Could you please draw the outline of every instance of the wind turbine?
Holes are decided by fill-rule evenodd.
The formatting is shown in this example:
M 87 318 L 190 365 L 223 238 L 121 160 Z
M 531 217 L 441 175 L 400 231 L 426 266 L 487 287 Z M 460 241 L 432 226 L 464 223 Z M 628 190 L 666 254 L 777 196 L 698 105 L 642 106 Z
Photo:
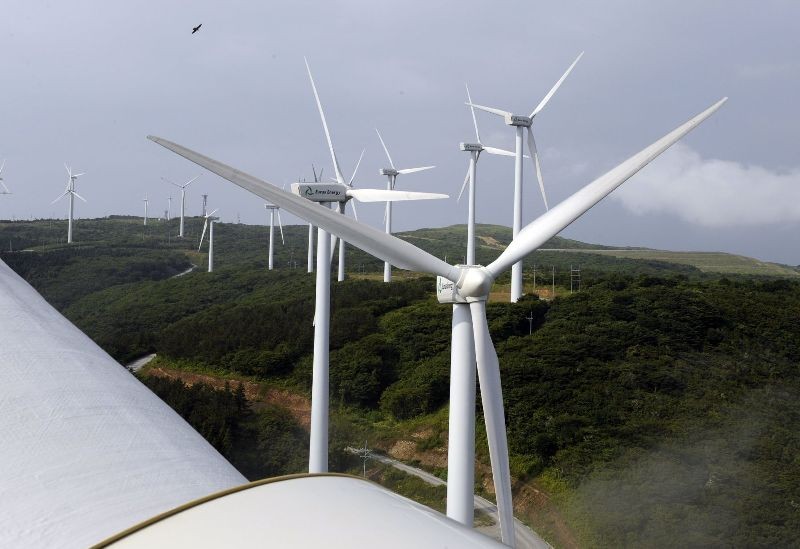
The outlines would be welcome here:
M 171 206 L 172 198 L 170 194 L 168 197 L 168 207 L 166 213 L 166 221 L 170 221 L 171 219 Z
M 179 188 L 181 191 L 180 224 L 179 229 L 179 237 L 184 237 L 184 224 L 185 202 L 185 198 L 186 188 L 200 176 L 198 175 L 181 185 L 174 182 L 164 177 L 162 179 L 172 185 Z M 171 195 L 170 197 L 170 209 L 171 207 Z
M 468 183 L 469 183 L 468 202 L 467 245 L 466 263 L 469 265 L 475 264 L 475 224 L 476 204 L 475 197 L 477 181 L 477 175 L 476 171 L 477 165 L 481 152 L 485 151 L 490 154 L 505 156 L 514 156 L 513 152 L 493 147 L 483 145 L 480 138 L 478 127 L 474 111 L 471 106 L 472 117 L 476 135 L 477 143 L 459 143 L 460 150 L 470 153 L 470 159 L 467 172 L 456 202 L 459 201 Z M 469 103 L 471 104 L 471 99 L 468 85 L 465 84 Z
M 149 200 L 148 199 L 146 194 L 143 200 L 144 204 L 144 215 L 143 222 L 144 226 L 147 226 L 148 212 L 147 214 Z
M 394 190 L 397 176 L 403 174 L 409 174 L 434 168 L 436 166 L 427 166 L 414 168 L 396 169 L 387 147 L 377 127 L 376 132 L 389 161 L 391 168 L 382 168 L 379 173 L 388 177 L 387 190 Z M 392 213 L 392 201 L 386 201 L 384 220 L 386 233 L 391 235 Z M 391 282 L 392 273 L 391 272 L 391 264 L 385 261 L 384 268 L 384 282 Z
M 6 160 L 4 159 L 0 165 L 0 186 L 2 186 L 2 190 L 0 190 L 0 194 L 12 194 L 8 188 L 3 181 L 2 172 L 4 168 Z
M 403 240 L 329 211 L 299 197 L 291 195 L 260 179 L 169 141 L 152 136 L 148 138 L 266 200 L 358 246 L 365 251 L 398 267 L 437 275 L 437 296 L 440 302 L 469 305 L 469 315 L 457 315 L 454 308 L 452 351 L 454 357 L 460 349 L 471 345 L 461 337 L 466 333 L 472 332 L 492 469 L 503 543 L 515 546 L 510 472 L 498 357 L 490 337 L 486 315 L 486 301 L 494 280 L 513 265 L 565 228 L 690 131 L 714 113 L 728 98 L 719 101 L 590 183 L 522 229 L 500 256 L 487 266 L 473 265 L 451 265 Z M 466 441 L 462 433 L 474 428 L 474 400 L 470 403 L 469 397 L 475 385 L 463 382 L 474 375 L 473 362 L 452 363 L 450 422 L 450 443 Z M 454 463 L 448 462 L 448 483 L 460 483 L 462 497 L 469 500 L 469 505 L 454 505 L 455 509 L 469 507 L 469 516 L 460 517 L 448 507 L 448 516 L 465 523 L 471 523 L 474 463 Z M 471 449 L 464 447 L 460 453 L 455 448 L 448 456 L 470 456 Z M 460 390 L 464 397 L 453 402 Z
M 314 255 L 313 251 L 314 241 L 314 229 L 313 225 L 309 223 L 308 226 L 308 241 L 307 264 L 307 272 L 312 273 L 314 270 Z M 313 164 L 312 165 L 312 171 L 315 183 L 321 182 L 322 174 L 325 168 L 321 168 L 319 175 L 317 173 Z
M 283 235 L 282 223 L 278 206 L 271 204 L 264 204 L 265 209 L 270 212 L 269 248 L 268 263 L 268 269 L 273 271 L 273 247 L 274 225 L 275 217 L 277 212 L 278 223 L 280 230 L 282 242 L 285 246 L 284 233 Z
M 207 228 L 209 235 L 208 260 L 208 272 L 213 272 L 214 262 L 213 256 L 214 252 L 213 246 L 214 228 L 214 223 L 218 221 L 220 218 L 213 215 L 218 209 L 216 209 L 204 216 L 205 220 L 198 249 L 200 251 Z
M 533 119 L 546 105 L 583 55 L 582 51 L 557 82 L 528 116 L 513 114 L 507 111 L 475 104 L 470 101 L 468 104 L 472 107 L 503 117 L 506 124 L 515 128 L 516 135 L 515 142 L 515 175 L 514 198 L 513 227 L 513 237 L 516 238 L 522 226 L 522 193 L 523 171 L 523 127 L 527 130 L 528 138 L 527 143 L 536 173 L 545 208 L 549 209 L 542 177 L 539 157 L 531 127 Z M 512 266 L 510 302 L 516 302 L 522 295 L 522 261 Z
M 83 173 L 73 174 L 70 167 L 64 164 L 66 170 L 68 174 L 68 182 L 65 191 L 50 204 L 53 204 L 65 196 L 69 196 L 68 228 L 67 244 L 73 242 L 72 236 L 74 209 L 74 196 L 85 202 L 87 201 L 75 191 L 75 183 L 76 179 L 85 174 Z

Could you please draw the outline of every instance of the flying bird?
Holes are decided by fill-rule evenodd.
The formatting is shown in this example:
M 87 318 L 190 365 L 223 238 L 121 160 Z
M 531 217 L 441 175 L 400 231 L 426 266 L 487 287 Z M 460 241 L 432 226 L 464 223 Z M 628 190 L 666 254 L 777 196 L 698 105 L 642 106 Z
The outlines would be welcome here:
M 202 23 L 195 27 L 193 28 L 192 33 L 193 34 L 197 32 L 202 26 Z

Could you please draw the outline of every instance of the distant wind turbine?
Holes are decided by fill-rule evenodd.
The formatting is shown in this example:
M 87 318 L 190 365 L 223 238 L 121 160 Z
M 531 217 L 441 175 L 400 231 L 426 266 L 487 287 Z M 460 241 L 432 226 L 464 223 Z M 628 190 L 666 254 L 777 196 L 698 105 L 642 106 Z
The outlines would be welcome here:
M 268 259 L 268 269 L 273 271 L 273 254 L 274 248 L 273 244 L 274 230 L 274 224 L 276 213 L 281 235 L 282 244 L 285 244 L 284 236 L 282 227 L 282 223 L 278 206 L 271 204 L 264 204 L 265 209 L 270 212 L 269 246 Z
M 181 185 L 174 182 L 164 177 L 161 178 L 166 182 L 177 187 L 181 190 L 180 216 L 179 237 L 184 237 L 184 224 L 185 206 L 185 202 L 186 188 L 200 176 L 198 175 Z M 170 208 L 171 206 L 171 196 L 170 198 Z
M 585 52 L 581 52 L 557 82 L 528 116 L 520 115 L 494 108 L 475 104 L 470 100 L 467 105 L 503 117 L 506 124 L 515 127 L 516 136 L 515 141 L 515 177 L 513 223 L 513 237 L 517 236 L 522 227 L 522 194 L 523 172 L 523 127 L 527 130 L 528 139 L 527 143 L 536 173 L 545 208 L 549 209 L 543 182 L 538 152 L 531 127 L 533 119 L 547 104 L 581 58 Z M 516 302 L 522 295 L 522 261 L 512 265 L 510 302 Z
M 4 159 L 0 165 L 0 185 L 2 188 L 2 190 L 0 190 L 0 194 L 12 194 L 8 188 L 5 184 L 2 175 L 6 160 Z
M 143 200 L 144 204 L 144 215 L 143 222 L 144 226 L 147 226 L 148 214 L 148 204 L 149 200 L 148 199 L 146 194 Z
M 396 169 L 387 147 L 377 127 L 376 132 L 387 157 L 391 167 L 381 169 L 379 173 L 388 177 L 387 190 L 395 190 L 396 179 L 398 175 L 407 174 L 428 170 L 436 166 L 426 166 L 414 168 Z M 390 235 L 392 231 L 392 201 L 386 201 L 384 217 L 385 232 Z M 391 278 L 392 274 L 391 269 L 391 263 L 385 262 L 384 267 L 384 282 L 391 282 Z
M 214 250 L 213 246 L 214 230 L 214 225 L 220 218 L 213 215 L 218 210 L 216 209 L 204 216 L 205 220 L 199 246 L 198 247 L 198 251 L 200 251 L 207 228 L 209 236 L 208 259 L 208 272 L 213 272 L 214 264 Z
M 65 168 L 68 174 L 68 179 L 67 186 L 64 192 L 54 200 L 51 204 L 53 204 L 65 196 L 69 196 L 68 229 L 67 243 L 72 243 L 74 208 L 74 198 L 76 197 L 85 202 L 87 201 L 75 191 L 75 183 L 76 179 L 85 173 L 81 173 L 73 174 L 71 168 L 64 164 Z

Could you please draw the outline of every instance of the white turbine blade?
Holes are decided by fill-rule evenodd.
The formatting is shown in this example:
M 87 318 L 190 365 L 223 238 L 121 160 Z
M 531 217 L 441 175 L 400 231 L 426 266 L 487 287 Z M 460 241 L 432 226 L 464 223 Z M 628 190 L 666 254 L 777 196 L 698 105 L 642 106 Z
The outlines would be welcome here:
M 282 222 L 280 214 L 280 210 L 276 210 L 277 217 L 279 225 L 280 233 L 281 235 L 282 245 L 285 245 L 284 234 L 282 227 Z
M 55 203 L 65 196 L 69 194 L 69 191 L 66 191 L 60 195 L 54 200 L 50 203 L 53 204 Z
M 482 150 L 490 154 L 508 156 L 515 156 L 517 153 L 510 151 L 493 147 L 484 146 Z
M 546 196 L 543 180 L 538 152 L 532 130 L 530 126 L 527 127 L 528 139 L 528 147 L 533 160 L 538 182 L 544 203 L 546 210 L 549 210 L 549 208 Z
M 727 101 L 726 97 L 656 141 L 583 188 L 523 228 L 502 254 L 486 268 L 495 277 L 536 249 L 542 244 L 565 228 L 672 145 L 719 109 Z
M 354 198 L 359 201 L 364 202 L 399 201 L 417 200 L 438 199 L 448 198 L 449 196 L 445 194 L 391 190 L 379 189 L 348 189 L 346 192 L 347 196 Z
M 460 270 L 409 243 L 371 227 L 335 213 L 306 199 L 284 191 L 257 178 L 174 143 L 154 136 L 147 136 L 151 140 L 230 181 L 260 197 L 273 203 L 314 225 L 339 236 L 370 254 L 403 269 L 420 271 L 443 276 L 451 280 L 459 280 Z
M 73 177 L 72 176 L 71 168 L 66 165 L 68 164 L 64 163 L 64 166 L 68 174 L 69 178 Z
M 475 112 L 468 86 L 465 82 L 466 91 L 468 98 L 468 103 L 470 107 L 472 117 L 476 134 L 477 143 L 481 143 Z
M 395 167 L 392 159 L 381 135 L 377 128 L 376 127 L 376 132 L 378 135 L 380 141 L 386 154 L 392 169 L 395 169 Z
M 355 201 L 351 201 L 347 202 L 349 203 L 353 212 L 353 213 L 354 218 L 357 222 L 358 218 Z
M 11 192 L 2 180 L 2 178 L 0 178 L 0 186 L 2 186 L 4 190 L 4 194 L 12 194 Z
M 80 172 L 82 173 L 72 174 L 72 178 L 77 178 L 83 175 L 85 175 L 85 172 Z
M 310 80 L 318 109 L 322 122 L 327 141 L 332 159 L 333 164 L 336 175 L 337 182 L 341 184 L 345 183 L 335 152 L 325 116 L 320 100 L 307 59 L 304 58 Z
M 0 174 L 1 174 L 4 168 L 4 167 L 6 160 L 5 158 L 0 165 Z
M 356 165 L 350 178 L 348 182 L 348 186 L 352 187 L 355 178 L 359 168 L 365 152 L 365 149 L 362 149 L 362 150 Z
M 563 82 L 570 73 L 581 58 L 585 52 L 581 52 L 579 55 L 566 71 L 539 104 L 531 113 L 530 118 L 532 118 L 538 114 L 544 107 L 546 105 Z
M 485 301 L 470 302 L 478 376 L 493 478 L 499 518 L 502 543 L 515 547 L 511 483 L 507 440 L 499 366 L 499 361 L 488 329 Z
M 198 247 L 198 251 L 200 251 L 206 232 L 208 224 L 208 217 L 206 217 L 203 227 L 203 230 L 202 230 L 200 242 Z
M 504 117 L 508 116 L 508 117 L 512 116 L 512 113 L 498 109 L 471 103 L 471 102 L 465 103 L 465 104 L 483 111 L 491 113 L 499 116 Z
M 470 170 L 469 165 L 467 171 L 464 181 L 461 188 L 457 199 L 457 203 L 460 202 L 460 199 L 469 181 L 470 175 Z
M 72 194 L 81 200 L 85 202 L 88 202 L 83 197 L 76 192 L 74 191 L 72 191 Z
M 189 186 L 189 185 L 200 177 L 200 175 L 198 175 L 186 182 L 182 187 L 183 188 L 185 188 Z
M 435 168 L 435 166 L 422 166 L 424 167 L 409 168 L 398 170 L 398 174 L 408 174 L 427 170 Z
M 181 185 L 178 184 L 167 178 L 162 176 L 161 179 L 166 182 L 175 186 L 179 188 L 181 188 Z

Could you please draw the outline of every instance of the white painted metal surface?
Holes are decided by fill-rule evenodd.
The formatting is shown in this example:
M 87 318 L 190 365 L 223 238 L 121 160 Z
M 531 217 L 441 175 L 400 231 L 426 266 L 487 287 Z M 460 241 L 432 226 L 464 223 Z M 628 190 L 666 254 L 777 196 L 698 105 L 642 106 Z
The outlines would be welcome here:
M 283 480 L 250 487 L 184 510 L 127 536 L 109 546 L 115 549 L 128 549 L 165 547 L 195 549 L 233 547 L 245 549 L 250 547 L 345 548 L 359 547 L 416 549 L 433 548 L 498 548 L 503 546 L 488 537 L 451 520 L 439 513 L 387 490 L 371 482 L 354 477 L 334 476 L 311 476 Z
M 244 478 L 196 432 L 186 422 L 45 301 L 34 289 L 0 261 L 0 434 L 0 547 L 87 547 L 145 519 L 196 498 L 247 482 Z

